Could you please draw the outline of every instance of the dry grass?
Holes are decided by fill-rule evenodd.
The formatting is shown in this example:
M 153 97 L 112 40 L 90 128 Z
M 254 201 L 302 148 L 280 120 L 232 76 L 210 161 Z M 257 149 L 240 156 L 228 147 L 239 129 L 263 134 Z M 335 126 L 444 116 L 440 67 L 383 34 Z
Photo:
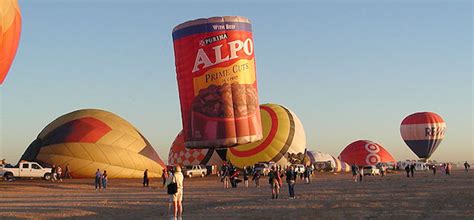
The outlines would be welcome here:
M 349 174 L 317 174 L 311 184 L 296 183 L 296 200 L 288 200 L 286 183 L 282 188 L 281 199 L 275 200 L 270 199 L 271 195 L 266 179 L 261 179 L 262 187 L 256 188 L 252 183 L 250 188 L 244 188 L 242 183 L 235 189 L 224 189 L 216 177 L 185 179 L 184 210 L 186 219 L 235 219 L 239 218 L 262 219 L 349 219 L 371 218 L 380 219 L 474 219 L 474 172 L 455 171 L 452 176 L 433 176 L 429 173 L 417 173 L 415 178 L 406 178 L 403 173 L 390 175 L 385 177 L 366 177 L 364 183 L 353 183 Z M 163 189 L 159 187 L 161 180 L 156 179 L 150 188 L 142 188 L 141 180 L 109 179 L 109 189 L 105 191 L 94 191 L 93 180 L 87 179 L 75 179 L 57 183 L 53 183 L 42 180 L 18 180 L 14 182 L 0 182 L 0 219 L 43 219 L 66 218 L 91 219 L 97 218 L 116 219 L 168 219 L 168 197 Z

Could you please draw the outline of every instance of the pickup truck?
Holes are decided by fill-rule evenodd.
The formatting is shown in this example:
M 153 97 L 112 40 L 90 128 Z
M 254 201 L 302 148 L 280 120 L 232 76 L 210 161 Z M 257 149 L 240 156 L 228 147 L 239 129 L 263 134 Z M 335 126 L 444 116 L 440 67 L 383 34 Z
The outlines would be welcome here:
M 51 178 L 51 168 L 44 168 L 39 164 L 35 162 L 20 162 L 17 167 L 10 168 L 6 168 L 4 167 L 0 168 L 0 173 L 3 177 L 7 179 L 11 179 L 19 177 L 30 178 L 43 178 L 46 180 L 50 180 Z
M 200 165 L 194 165 L 190 166 L 185 166 L 183 170 L 183 173 L 184 175 L 189 177 L 190 178 L 194 176 L 199 176 L 203 177 L 207 175 L 207 169 L 204 167 Z

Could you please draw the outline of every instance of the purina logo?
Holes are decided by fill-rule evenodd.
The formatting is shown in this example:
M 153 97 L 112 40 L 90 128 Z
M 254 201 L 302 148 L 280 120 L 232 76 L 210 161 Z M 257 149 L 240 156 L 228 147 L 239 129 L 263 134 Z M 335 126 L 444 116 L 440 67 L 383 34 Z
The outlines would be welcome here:
M 225 34 L 221 34 L 207 38 L 201 40 L 199 44 L 200 46 L 200 47 L 216 42 L 227 39 L 228 37 L 227 33 L 223 33 Z

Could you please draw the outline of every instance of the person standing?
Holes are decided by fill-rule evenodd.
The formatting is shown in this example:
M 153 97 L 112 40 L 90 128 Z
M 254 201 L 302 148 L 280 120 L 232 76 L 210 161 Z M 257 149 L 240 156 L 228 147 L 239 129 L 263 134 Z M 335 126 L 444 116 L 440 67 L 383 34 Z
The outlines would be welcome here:
M 437 170 L 437 168 L 435 164 L 433 164 L 432 167 L 433 174 L 435 177 Z
M 163 186 L 165 188 L 167 188 L 167 192 L 170 196 L 168 202 L 169 200 L 168 207 L 168 214 L 172 213 L 171 212 L 171 206 L 173 205 L 173 201 L 174 193 L 171 193 L 169 188 L 168 188 L 171 183 L 175 183 L 175 179 L 172 171 L 170 170 L 168 170 L 167 177 Z M 177 192 L 177 188 L 176 186 L 176 190 L 175 194 Z
M 407 176 L 408 179 L 410 176 L 410 165 L 408 165 L 410 164 L 406 165 L 405 169 Z
M 359 169 L 359 182 L 362 182 L 363 181 L 364 173 L 363 166 L 360 166 Z
M 286 180 L 288 184 L 289 190 L 289 199 L 295 199 L 294 188 L 296 180 L 296 173 L 293 166 L 289 166 L 287 171 L 286 174 Z
M 57 170 L 56 171 L 58 180 L 62 182 L 62 170 L 61 166 L 58 165 Z
M 70 173 L 70 169 L 69 164 L 66 164 L 65 170 L 64 177 L 70 179 L 68 178 L 72 178 L 71 174 Z
M 174 174 L 174 178 L 177 185 L 177 191 L 173 196 L 174 218 L 175 217 L 182 217 L 183 209 L 182 203 L 183 197 L 183 183 L 184 177 L 181 171 L 182 171 L 180 166 L 178 165 L 175 170 Z
M 249 177 L 248 179 L 249 173 L 249 168 L 248 170 L 246 166 L 243 167 L 243 172 L 244 184 L 247 189 L 248 187 L 248 181 Z
M 410 169 L 411 177 L 414 177 L 415 165 L 413 162 L 410 166 Z
M 148 174 L 148 170 L 147 168 L 144 172 L 143 179 L 143 187 L 149 187 L 149 179 Z
M 163 184 L 162 187 L 164 188 L 166 184 L 167 180 L 167 179 L 169 176 L 166 168 L 162 170 L 162 174 L 161 176 Z
M 230 176 L 230 167 L 226 164 L 228 163 L 224 163 L 224 165 L 222 167 L 222 177 L 221 177 L 223 181 L 223 184 L 224 188 L 229 188 Z
M 468 172 L 470 168 L 470 165 L 466 160 L 464 164 L 465 170 L 465 172 Z
M 358 177 L 357 172 L 358 174 L 358 168 L 356 164 L 353 164 L 351 167 L 352 174 L 353 176 L 354 182 L 358 182 Z
M 231 174 L 230 179 L 232 188 L 237 188 L 237 187 L 239 172 L 236 168 L 237 167 L 232 166 L 231 170 Z
M 273 166 L 269 174 L 269 183 L 271 187 L 272 191 L 272 199 L 278 199 L 280 187 L 280 184 L 281 180 L 279 175 L 275 167 Z
M 381 176 L 382 177 L 384 177 L 385 173 L 385 171 L 386 169 L 384 164 L 382 164 L 380 168 Z
M 308 165 L 305 169 L 304 174 L 305 183 L 308 184 L 310 183 L 310 170 Z
M 95 188 L 96 190 L 101 189 L 101 180 L 102 174 L 98 168 L 95 174 Z
M 259 181 L 260 177 L 260 172 L 257 170 L 255 170 L 253 174 L 253 179 L 252 179 L 255 183 L 256 187 L 260 187 Z
M 451 163 L 446 163 L 446 174 L 449 175 L 450 175 L 451 169 Z
M 102 187 L 105 191 L 106 190 L 108 181 L 108 178 L 106 170 L 105 169 L 101 177 Z
M 53 183 L 56 179 L 57 181 L 57 176 L 55 163 L 54 165 L 53 163 L 51 170 L 51 180 Z

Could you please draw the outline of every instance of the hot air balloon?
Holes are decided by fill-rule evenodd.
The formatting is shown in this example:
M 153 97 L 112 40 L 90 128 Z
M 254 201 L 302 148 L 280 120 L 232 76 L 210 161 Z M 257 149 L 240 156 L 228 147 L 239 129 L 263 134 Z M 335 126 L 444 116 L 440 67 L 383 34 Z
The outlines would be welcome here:
M 354 142 L 353 142 L 346 147 L 339 155 L 339 159 L 351 165 L 355 164 L 359 166 L 371 165 L 375 165 L 380 162 L 391 163 L 395 162 L 395 160 L 388 151 L 384 149 L 381 145 L 371 141 L 367 140 L 359 140 Z
M 9 70 L 15 56 L 17 48 L 19 43 L 21 28 L 21 14 L 19 6 L 17 0 L 1 0 L 0 3 L 0 85 L 2 84 Z
M 173 142 L 169 152 L 168 160 L 168 164 L 171 165 L 189 166 L 190 165 L 218 165 L 218 166 L 222 165 L 225 160 L 226 149 L 191 149 L 185 148 L 184 143 L 184 136 L 181 130 Z
M 331 171 L 334 172 L 350 172 L 351 167 L 345 162 L 329 154 L 320 152 L 316 152 L 308 150 L 307 149 L 306 153 L 310 159 L 312 164 L 316 164 L 316 166 L 319 164 L 323 164 L 329 162 L 331 166 Z M 326 167 L 320 167 L 321 169 L 318 170 L 324 170 L 325 170 Z M 317 167 L 317 171 L 319 167 Z
M 44 128 L 22 156 L 21 160 L 35 161 L 52 165 L 59 165 L 63 167 L 68 163 L 73 177 L 93 177 L 96 170 L 98 169 L 102 170 L 106 169 L 110 178 L 141 178 L 145 169 L 149 169 L 149 177 L 160 177 L 165 165 L 147 139 L 141 135 L 139 131 L 128 122 L 116 115 L 106 111 L 94 109 L 85 109 L 72 112 L 59 117 Z
M 425 160 L 429 158 L 436 149 L 441 142 L 445 135 L 446 125 L 444 121 L 438 114 L 431 112 L 420 112 L 409 115 L 401 122 L 400 130 L 402 138 L 412 151 L 421 159 Z
M 253 40 L 250 21 L 246 18 L 235 16 L 227 16 L 189 21 L 175 27 L 173 31 L 173 37 L 176 69 L 183 127 L 185 146 L 189 148 L 214 148 L 225 147 L 254 142 L 262 139 L 262 132 L 259 108 Z
M 306 139 L 303 126 L 297 116 L 291 111 L 282 105 L 274 104 L 265 104 L 260 106 L 263 131 L 264 138 L 261 140 L 254 143 L 239 145 L 232 147 L 227 150 L 227 159 L 234 165 L 240 168 L 253 165 L 259 162 L 269 162 L 273 161 L 282 166 L 288 165 L 291 163 L 302 163 L 306 145 Z

